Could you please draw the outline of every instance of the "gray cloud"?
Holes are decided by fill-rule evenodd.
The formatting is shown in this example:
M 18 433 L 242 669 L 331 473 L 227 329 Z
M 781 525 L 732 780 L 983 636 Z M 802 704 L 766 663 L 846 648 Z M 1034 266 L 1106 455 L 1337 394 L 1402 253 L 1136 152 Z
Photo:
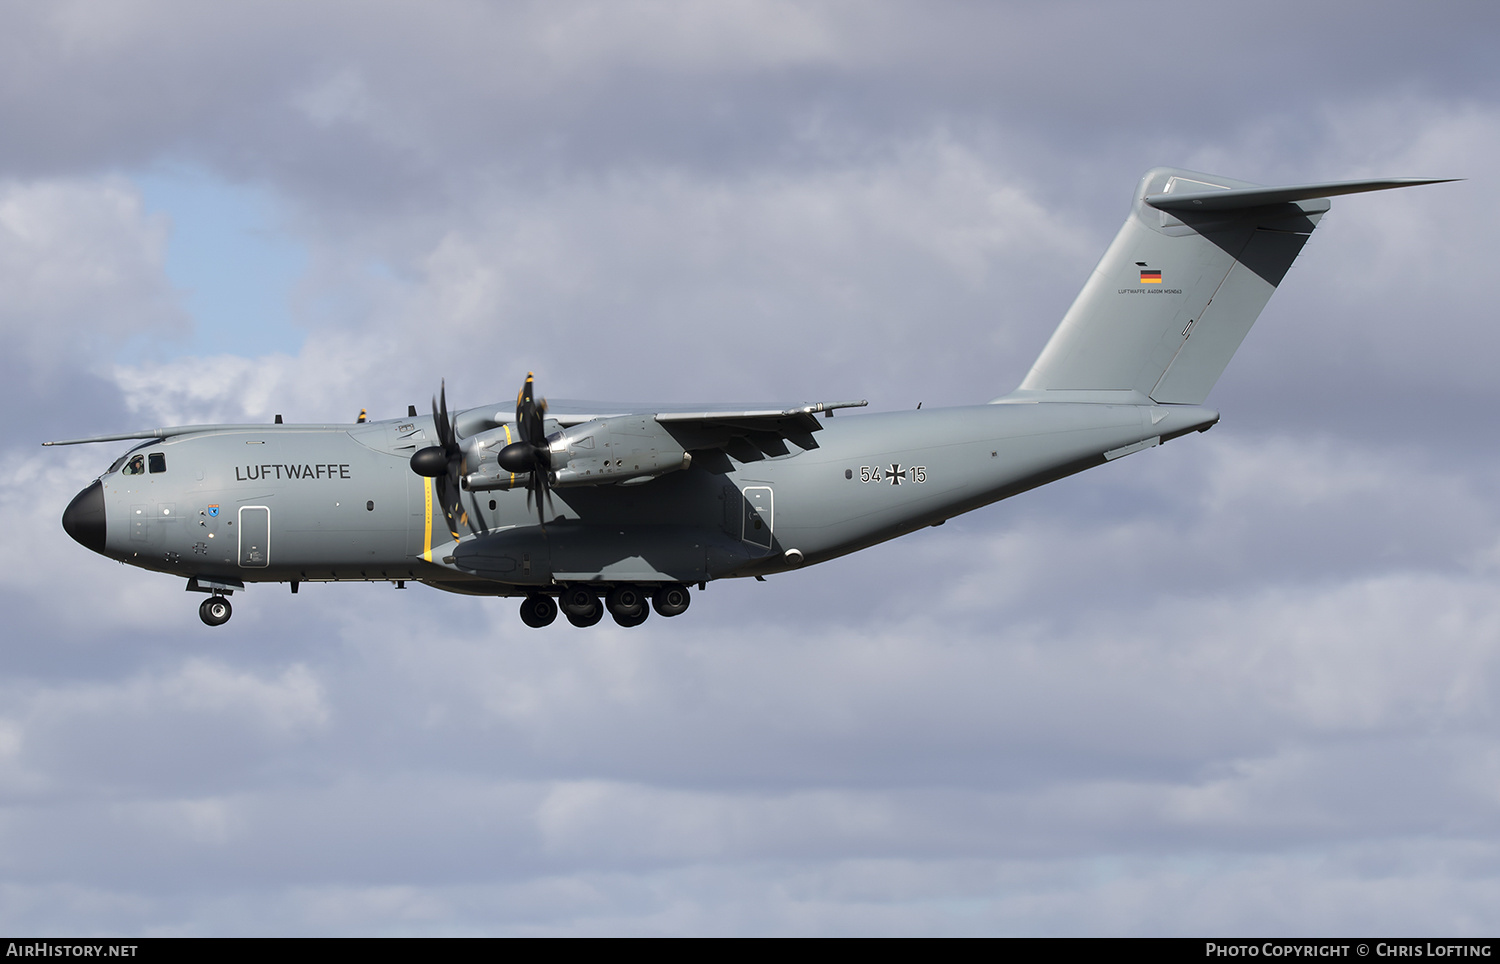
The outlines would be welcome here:
M 1491 163 L 1498 135 L 1488 6 L 1268 7 L 1238 19 L 1197 5 L 601 4 L 203 6 L 142 2 L 8 9 L 0 42 L 0 247 L 8 400 L 28 427 L 0 451 L 0 604 L 0 922 L 29 933 L 857 933 L 1488 934 L 1496 901 L 1497 467 L 1491 451 Z M 37 439 L 196 420 L 338 420 L 421 405 L 443 376 L 462 404 L 505 399 L 528 368 L 554 396 L 702 399 L 868 396 L 883 408 L 984 401 L 1017 383 L 1117 226 L 1140 169 L 1170 162 L 1268 181 L 1390 175 L 1471 176 L 1464 184 L 1340 200 L 1209 401 L 1226 414 L 1217 428 L 854 556 L 765 582 L 712 584 L 684 618 L 624 629 L 526 631 L 509 602 L 362 585 L 251 589 L 223 630 L 206 632 L 178 583 L 93 558 L 60 533 L 58 514 L 113 451 L 36 449 Z M 162 268 L 171 223 L 145 212 L 131 177 L 175 168 L 268 191 L 309 262 L 289 306 L 308 336 L 297 355 L 197 357 L 166 353 L 187 317 Z

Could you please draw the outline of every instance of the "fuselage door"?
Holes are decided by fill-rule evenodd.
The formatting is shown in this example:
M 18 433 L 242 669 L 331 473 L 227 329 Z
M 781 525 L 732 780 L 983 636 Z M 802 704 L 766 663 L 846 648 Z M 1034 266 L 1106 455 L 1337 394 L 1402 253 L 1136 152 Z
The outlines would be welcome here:
M 768 486 L 748 486 L 742 490 L 743 498 L 743 510 L 742 541 L 767 549 L 771 548 L 774 519 L 774 505 L 772 488 Z
M 269 507 L 259 506 L 244 506 L 239 509 L 239 565 L 243 568 L 264 568 L 270 566 L 269 553 L 270 530 L 269 523 Z

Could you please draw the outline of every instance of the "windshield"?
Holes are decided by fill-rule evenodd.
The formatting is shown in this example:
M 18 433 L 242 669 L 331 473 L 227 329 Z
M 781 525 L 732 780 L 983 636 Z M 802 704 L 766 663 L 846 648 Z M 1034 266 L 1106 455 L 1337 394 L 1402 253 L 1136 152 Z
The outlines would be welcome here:
M 112 463 L 106 473 L 121 472 L 128 475 L 137 474 L 143 474 L 146 470 L 143 456 L 139 453 L 145 449 L 161 443 L 154 440 L 139 445 L 123 454 Z M 125 470 L 127 463 L 133 471 Z M 136 463 L 141 463 L 137 467 Z

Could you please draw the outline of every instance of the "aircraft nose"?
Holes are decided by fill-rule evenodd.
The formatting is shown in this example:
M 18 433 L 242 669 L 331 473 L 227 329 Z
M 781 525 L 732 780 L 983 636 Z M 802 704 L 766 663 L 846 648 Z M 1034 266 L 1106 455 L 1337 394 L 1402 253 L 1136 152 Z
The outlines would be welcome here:
M 96 481 L 76 495 L 62 514 L 62 525 L 66 532 L 79 543 L 92 551 L 103 553 L 106 545 L 105 503 L 101 481 Z

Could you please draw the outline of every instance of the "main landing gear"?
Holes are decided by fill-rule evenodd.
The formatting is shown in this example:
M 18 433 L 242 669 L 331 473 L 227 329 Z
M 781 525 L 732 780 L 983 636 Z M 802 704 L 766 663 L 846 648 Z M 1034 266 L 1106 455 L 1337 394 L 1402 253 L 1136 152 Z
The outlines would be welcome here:
M 215 595 L 201 602 L 199 609 L 200 619 L 209 626 L 220 626 L 227 622 L 232 614 L 232 607 L 228 599 L 222 596 Z
M 527 597 L 522 603 L 520 609 L 520 617 L 526 625 L 533 628 L 540 628 L 548 625 L 554 621 L 558 613 L 558 606 L 551 596 L 535 594 Z
M 644 623 L 654 608 L 659 615 L 666 617 L 679 615 L 686 611 L 690 603 L 690 591 L 686 585 L 670 584 L 652 587 L 626 584 L 612 587 L 602 601 L 595 591 L 585 586 L 575 585 L 564 589 L 557 599 L 541 594 L 530 595 L 521 603 L 520 612 L 523 623 L 537 629 L 552 623 L 560 610 L 572 625 L 582 628 L 592 626 L 601 621 L 606 611 L 620 626 L 633 627 Z
M 627 628 L 641 625 L 650 614 L 645 595 L 636 586 L 624 585 L 613 588 L 606 598 L 606 606 L 617 624 Z
M 595 625 L 603 618 L 604 608 L 594 593 L 582 587 L 575 586 L 567 589 L 560 595 L 560 607 L 570 623 L 577 627 L 584 628 Z

